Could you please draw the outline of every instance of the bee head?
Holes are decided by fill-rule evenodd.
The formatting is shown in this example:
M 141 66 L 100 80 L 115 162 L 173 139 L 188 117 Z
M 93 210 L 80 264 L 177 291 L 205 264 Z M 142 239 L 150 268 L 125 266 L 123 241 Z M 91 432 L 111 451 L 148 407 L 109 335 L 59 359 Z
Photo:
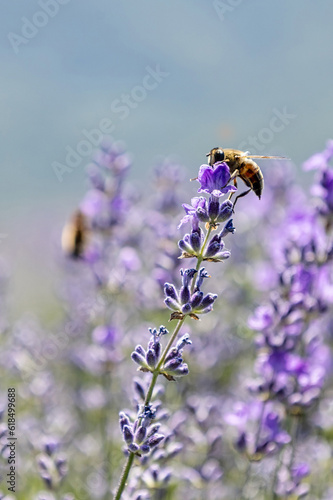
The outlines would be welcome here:
M 216 162 L 220 162 L 224 161 L 225 157 L 225 155 L 223 149 L 219 147 L 215 147 L 217 148 L 214 148 L 206 155 L 208 158 L 209 165 L 213 166 Z

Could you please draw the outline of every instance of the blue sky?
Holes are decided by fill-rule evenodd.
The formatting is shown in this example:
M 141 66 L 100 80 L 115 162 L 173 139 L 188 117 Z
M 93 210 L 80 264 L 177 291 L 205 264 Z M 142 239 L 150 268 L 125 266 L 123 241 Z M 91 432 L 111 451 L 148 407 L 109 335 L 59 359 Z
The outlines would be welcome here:
M 141 1 L 79 0 L 18 0 L 7 3 L 0 20 L 2 69 L 1 76 L 0 153 L 2 169 L 1 215 L 1 233 L 11 234 L 15 230 L 11 219 L 24 220 L 39 214 L 47 218 L 48 213 L 62 218 L 76 206 L 85 189 L 84 167 L 90 158 L 82 156 L 78 165 L 59 182 L 53 169 L 54 162 L 64 163 L 68 148 L 76 149 L 84 137 L 84 131 L 96 129 L 105 118 L 113 123 L 113 136 L 124 141 L 134 157 L 133 182 L 146 178 L 158 156 L 174 156 L 194 173 L 205 158 L 205 153 L 214 146 L 236 147 L 254 137 L 264 153 L 290 156 L 298 165 L 316 150 L 321 150 L 332 133 L 333 70 L 332 57 L 333 36 L 332 32 L 333 4 L 330 0 L 280 0 L 276 2 L 265 0 L 222 0 L 218 2 L 198 0 Z M 153 88 L 140 93 L 149 69 L 163 71 L 166 76 Z M 137 100 L 125 117 L 114 111 L 116 104 L 132 93 Z M 287 117 L 284 123 L 273 118 L 279 113 Z M 248 147 L 253 152 L 260 153 L 255 147 Z
M 8 37 L 10 32 L 21 36 L 26 21 L 43 23 L 43 17 L 38 17 L 43 0 L 27 2 L 21 0 L 8 3 L 2 23 L 1 151 L 5 188 L 2 204 L 19 204 L 20 199 L 38 204 L 38 200 L 76 197 L 84 188 L 84 166 L 89 158 L 83 158 L 79 166 L 59 183 L 52 169 L 53 161 L 64 161 L 67 146 L 75 148 L 84 137 L 81 131 L 96 128 L 104 117 L 114 122 L 114 136 L 125 141 L 135 160 L 133 179 L 147 174 L 157 155 L 175 155 L 193 171 L 202 161 L 207 150 L 218 144 L 235 147 L 251 136 L 257 137 L 262 128 L 268 128 L 275 109 L 285 110 L 295 117 L 265 145 L 265 152 L 285 154 L 299 162 L 323 145 L 331 133 L 332 81 L 332 35 L 331 24 L 333 5 L 329 0 L 318 2 L 300 0 L 272 2 L 265 0 L 226 0 L 219 3 L 200 1 L 139 2 L 63 0 L 53 18 L 44 14 L 48 20 L 27 43 L 16 45 Z M 147 67 L 160 67 L 167 75 L 124 120 L 111 110 L 112 103 L 142 83 Z

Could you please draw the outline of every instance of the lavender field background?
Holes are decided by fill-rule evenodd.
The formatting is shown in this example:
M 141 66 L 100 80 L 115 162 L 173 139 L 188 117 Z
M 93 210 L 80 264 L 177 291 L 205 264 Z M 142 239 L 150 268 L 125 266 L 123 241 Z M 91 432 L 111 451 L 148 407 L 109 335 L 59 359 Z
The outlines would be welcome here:
M 4 188 L 1 195 L 0 262 L 1 301 L 0 498 L 21 500 L 162 499 L 322 499 L 333 499 L 332 312 L 333 290 L 333 148 L 330 106 L 332 101 L 331 28 L 332 3 L 247 1 L 137 3 L 42 0 L 35 3 L 16 2 L 6 6 L 6 14 L 1 20 L 3 71 L 1 155 Z M 282 155 L 291 160 L 258 161 L 266 182 L 260 201 L 252 191 L 233 208 L 227 199 L 230 191 L 228 163 L 202 167 L 212 146 L 235 147 L 259 155 Z M 15 492 L 7 481 L 11 454 L 9 430 L 15 408 Z M 130 470 L 121 496 L 119 482 L 125 462 Z M 238 180 L 240 193 L 246 187 Z

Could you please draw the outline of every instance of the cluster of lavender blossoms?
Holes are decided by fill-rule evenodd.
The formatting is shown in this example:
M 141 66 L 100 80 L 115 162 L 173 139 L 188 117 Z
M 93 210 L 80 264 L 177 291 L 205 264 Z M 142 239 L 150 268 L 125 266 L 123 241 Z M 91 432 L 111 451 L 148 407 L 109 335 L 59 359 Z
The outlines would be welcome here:
M 63 273 L 58 289 L 62 304 L 44 312 L 42 322 L 31 313 L 18 319 L 12 326 L 6 318 L 8 270 L 0 259 L 0 369 L 9 387 L 16 387 L 19 454 L 17 500 L 108 500 L 112 498 L 125 500 L 214 499 L 295 500 L 299 498 L 331 500 L 333 496 L 332 468 L 333 404 L 332 364 L 333 244 L 333 142 L 306 162 L 303 168 L 316 171 L 311 198 L 293 179 L 291 162 L 276 162 L 264 169 L 265 189 L 260 202 L 253 192 L 238 202 L 235 216 L 228 165 L 221 162 L 213 166 L 202 165 L 198 174 L 199 191 L 189 204 L 183 204 L 184 217 L 179 217 L 185 184 L 189 177 L 180 166 L 166 159 L 156 167 L 148 197 L 146 184 L 142 193 L 127 180 L 132 159 L 121 144 L 111 140 L 102 144 L 87 169 L 88 191 L 67 225 L 62 238 L 63 251 L 56 253 Z M 5 390 L 0 401 L 0 499 L 13 500 L 4 480 L 8 471 L 6 396 Z M 229 237 L 234 231 L 232 216 L 237 219 L 238 238 Z M 234 265 L 215 265 L 231 257 Z
M 309 493 L 310 483 L 301 481 L 311 473 L 311 454 L 305 445 L 309 427 L 317 428 L 318 435 L 322 432 L 316 424 L 316 414 L 320 400 L 325 398 L 325 385 L 331 376 L 332 356 L 328 344 L 330 340 L 330 317 L 328 313 L 333 303 L 333 241 L 332 237 L 333 205 L 333 170 L 330 164 L 333 154 L 333 142 L 329 141 L 326 151 L 315 155 L 304 164 L 305 169 L 318 168 L 317 181 L 313 188 L 313 194 L 319 199 L 311 206 L 306 199 L 304 207 L 298 202 L 289 207 L 285 219 L 276 231 L 274 267 L 276 271 L 278 285 L 270 295 L 270 301 L 257 308 L 249 321 L 249 327 L 257 332 L 256 341 L 255 379 L 248 383 L 248 389 L 255 398 L 248 403 L 237 403 L 234 412 L 226 417 L 227 422 L 239 429 L 235 445 L 251 461 L 259 461 L 271 455 L 278 455 L 277 459 L 272 461 L 269 473 L 271 480 L 269 486 L 275 498 L 298 498 Z M 244 484 L 243 491 L 248 485 Z
M 219 262 L 229 258 L 230 252 L 225 250 L 222 238 L 235 231 L 231 218 L 234 206 L 229 199 L 220 203 L 221 197 L 236 190 L 235 186 L 229 186 L 230 172 L 226 163 L 219 162 L 213 166 L 201 165 L 197 179 L 200 184 L 199 193 L 203 192 L 210 195 L 208 200 L 201 196 L 192 199 L 192 205 L 183 204 L 186 215 L 182 218 L 179 227 L 188 222 L 191 224 L 191 233 L 186 235 L 177 243 L 182 252 L 181 259 L 196 258 L 197 263 L 195 268 L 181 269 L 182 285 L 178 291 L 174 283 L 164 283 L 165 305 L 171 310 L 170 321 L 177 320 L 177 324 L 169 340 L 163 350 L 160 338 L 170 334 L 163 325 L 158 330 L 149 328 L 151 336 L 146 349 L 137 344 L 131 356 L 133 361 L 139 365 L 138 371 L 152 374 L 147 388 L 139 382 L 135 381 L 135 389 L 141 400 L 137 405 L 137 415 L 132 421 L 129 414 L 124 411 L 120 412 L 120 425 L 123 437 L 127 459 L 114 499 L 119 500 L 126 486 L 131 468 L 135 459 L 137 464 L 147 464 L 147 457 L 164 439 L 164 435 L 157 432 L 161 426 L 153 421 L 161 414 L 161 403 L 154 401 L 158 376 L 162 375 L 169 381 L 174 381 L 189 373 L 188 365 L 183 361 L 183 348 L 192 343 L 188 334 L 179 335 L 182 326 L 187 317 L 198 320 L 202 314 L 206 314 L 212 311 L 217 295 L 212 293 L 204 293 L 201 289 L 205 280 L 210 277 L 201 265 L 202 261 Z M 152 464 L 150 468 L 152 477 L 156 476 L 156 465 Z M 163 475 L 165 481 L 170 479 L 170 474 L 158 472 Z M 212 231 L 219 230 L 220 223 L 224 223 L 222 230 L 212 235 Z M 141 490 L 135 498 L 145 498 Z M 157 483 L 153 481 L 155 489 Z

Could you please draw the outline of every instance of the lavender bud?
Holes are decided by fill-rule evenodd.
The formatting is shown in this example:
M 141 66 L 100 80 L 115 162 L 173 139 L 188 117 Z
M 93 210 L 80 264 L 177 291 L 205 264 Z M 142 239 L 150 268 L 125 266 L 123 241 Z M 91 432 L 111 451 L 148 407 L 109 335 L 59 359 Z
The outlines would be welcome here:
M 39 467 L 42 471 L 48 471 L 49 469 L 49 459 L 44 455 L 40 454 L 37 459 L 37 463 Z
M 186 304 L 189 302 L 190 298 L 190 291 L 188 287 L 189 286 L 183 286 L 180 291 L 180 298 L 181 304 Z
M 145 357 L 146 353 L 144 348 L 140 345 L 137 345 L 135 348 L 135 350 L 136 352 L 144 357 Z
M 51 475 L 45 472 L 41 474 L 41 477 L 45 483 L 47 487 L 51 490 L 53 489 L 53 484 Z
M 141 445 L 140 448 L 142 454 L 148 454 L 150 451 L 150 446 L 147 444 L 145 443 Z
M 132 443 L 130 444 L 129 444 L 128 448 L 130 452 L 135 453 L 137 453 L 139 449 L 139 447 L 136 443 Z
M 159 428 L 160 430 L 161 424 L 159 423 L 155 423 L 157 424 L 153 424 L 149 429 L 147 434 L 147 438 L 151 437 L 153 435 L 158 432 Z
M 141 422 L 141 424 L 142 426 L 147 428 L 151 423 L 152 418 L 149 416 L 144 416 Z
M 198 207 L 196 212 L 198 219 L 202 222 L 209 222 L 209 218 L 208 214 L 206 210 L 200 207 Z
M 191 245 L 183 239 L 182 239 L 178 241 L 178 247 L 182 250 L 188 252 L 191 250 Z
M 204 295 L 204 293 L 200 291 L 197 291 L 192 295 L 190 303 L 193 310 L 197 308 L 201 303 Z
M 154 458 L 156 461 L 165 462 L 168 456 L 165 450 L 161 449 L 157 449 L 155 453 L 154 454 Z
M 66 458 L 62 457 L 57 457 L 55 461 L 55 465 L 60 476 L 62 478 L 66 476 L 68 471 L 67 462 Z
M 201 247 L 201 236 L 200 231 L 192 231 L 190 238 L 190 243 L 192 248 L 197 252 L 199 252 Z
M 146 428 L 141 425 L 137 430 L 135 434 L 135 438 L 134 439 L 136 443 L 141 444 L 144 440 L 146 436 L 147 430 Z
M 139 380 L 137 379 L 135 379 L 134 382 L 134 388 L 137 393 L 142 400 L 144 401 L 145 399 L 145 391 L 143 386 Z
M 141 425 L 144 427 L 148 427 L 153 419 L 155 418 L 156 414 L 156 408 L 154 409 L 150 406 L 152 405 L 147 405 L 149 406 L 145 406 L 144 409 L 143 413 L 140 415 L 138 416 L 142 419 L 141 421 Z
M 173 374 L 174 370 L 180 366 L 182 364 L 183 360 L 181 357 L 177 357 L 177 358 L 172 359 L 166 363 L 165 363 L 163 367 L 163 371 L 168 372 L 171 374 Z
M 220 234 L 221 239 L 222 238 L 226 236 L 231 233 L 232 234 L 234 234 L 236 230 L 234 226 L 233 225 L 233 219 L 230 219 L 226 224 Z
M 194 255 L 194 252 L 192 246 L 184 240 L 180 240 L 178 243 L 178 247 L 184 252 L 191 255 Z
M 189 373 L 188 365 L 185 363 L 184 363 L 179 366 L 179 367 L 174 369 L 171 373 L 171 370 L 169 373 L 174 376 L 176 377 L 180 377 L 188 375 Z
M 233 203 L 229 200 L 226 201 L 221 204 L 221 205 L 219 213 L 217 220 L 219 222 L 223 222 L 230 218 L 232 214 L 233 207 Z
M 193 269 L 187 269 L 185 270 L 181 269 L 181 275 L 183 279 L 183 287 L 188 287 L 195 274 L 197 273 L 197 270 Z
M 155 466 L 157 465 L 150 467 L 150 470 L 152 477 L 156 483 L 158 480 L 158 476 L 160 472 L 160 470 L 159 466 Z
M 169 333 L 169 332 L 165 326 L 161 325 L 159 328 L 159 336 L 165 335 Z
M 50 456 L 57 450 L 59 446 L 59 442 L 57 440 L 50 438 L 46 441 L 48 442 L 45 442 L 44 447 L 45 452 Z
M 211 241 L 206 250 L 204 255 L 205 259 L 213 257 L 218 253 L 221 247 L 220 243 L 219 243 L 216 241 Z
M 178 295 L 175 287 L 173 284 L 165 283 L 164 288 L 164 292 L 166 296 L 176 301 L 178 301 Z
M 143 367 L 147 367 L 147 364 L 145 358 L 140 354 L 135 351 L 133 353 L 132 351 L 131 357 L 134 362 Z
M 216 234 L 211 238 L 210 243 L 216 242 L 220 244 L 221 242 L 221 238 L 219 234 Z M 223 246 L 223 243 L 222 244 Z
M 158 434 L 154 434 L 148 441 L 148 445 L 152 448 L 156 447 L 164 438 L 164 435 Z
M 155 355 L 156 360 L 158 360 L 160 356 L 161 350 L 161 346 L 160 342 L 156 342 L 154 345 L 154 349 Z
M 219 213 L 219 199 L 216 197 L 212 195 L 211 196 L 209 199 L 208 206 L 208 212 L 210 219 L 215 220 L 217 217 Z
M 167 297 L 164 301 L 165 305 L 170 309 L 174 311 L 179 311 L 180 307 L 178 302 L 177 302 L 173 299 L 171 297 Z
M 191 342 L 188 332 L 187 334 L 184 334 L 178 341 L 176 345 L 176 347 L 179 351 L 180 350 L 187 344 L 189 345 L 192 344 L 192 340 Z
M 200 306 L 200 310 L 201 310 L 213 304 L 217 298 L 217 296 L 216 294 L 208 293 L 203 299 Z
M 169 447 L 168 448 L 168 458 L 169 460 L 173 458 L 179 454 L 183 449 L 183 445 L 179 443 L 171 443 Z
M 189 303 L 184 305 L 183 305 L 181 309 L 182 313 L 185 314 L 189 314 L 192 310 L 192 308 L 190 304 Z
M 199 271 L 199 272 L 198 276 L 196 280 L 195 289 L 196 291 L 200 290 L 200 288 L 202 284 L 204 279 L 210 277 L 208 273 L 205 270 L 205 268 L 201 268 Z
M 123 434 L 124 441 L 125 441 L 127 445 L 130 445 L 133 441 L 134 436 L 133 435 L 131 428 L 127 425 L 125 425 L 122 430 Z
M 172 347 L 168 352 L 168 353 L 165 359 L 165 363 L 174 358 L 178 356 L 179 352 L 177 347 Z
M 148 328 L 149 331 L 153 338 L 149 341 L 148 346 L 150 349 L 156 341 L 157 337 L 158 337 L 158 333 L 156 328 L 152 329 L 153 328 Z
M 217 252 L 219 253 L 215 254 L 214 258 L 220 260 L 220 261 L 225 260 L 229 258 L 231 254 L 230 251 L 223 251 L 221 252 Z
M 166 485 L 170 480 L 172 476 L 171 471 L 169 470 L 165 472 L 164 475 L 162 482 Z
M 152 368 L 154 368 L 156 363 L 156 360 L 154 351 L 151 349 L 149 349 L 146 355 L 146 360 L 148 365 Z
M 119 421 L 122 432 L 125 425 L 129 426 L 130 425 L 130 421 L 128 416 L 123 412 L 120 412 L 119 415 L 120 419 Z
M 150 496 L 148 492 L 148 491 L 143 489 L 137 492 L 136 493 L 134 498 L 133 496 L 133 500 L 150 500 L 151 497 Z
M 7 433 L 7 429 L 6 425 L 0 425 L 0 439 L 4 437 Z M 1 416 L 0 414 L 0 418 L 1 420 Z

